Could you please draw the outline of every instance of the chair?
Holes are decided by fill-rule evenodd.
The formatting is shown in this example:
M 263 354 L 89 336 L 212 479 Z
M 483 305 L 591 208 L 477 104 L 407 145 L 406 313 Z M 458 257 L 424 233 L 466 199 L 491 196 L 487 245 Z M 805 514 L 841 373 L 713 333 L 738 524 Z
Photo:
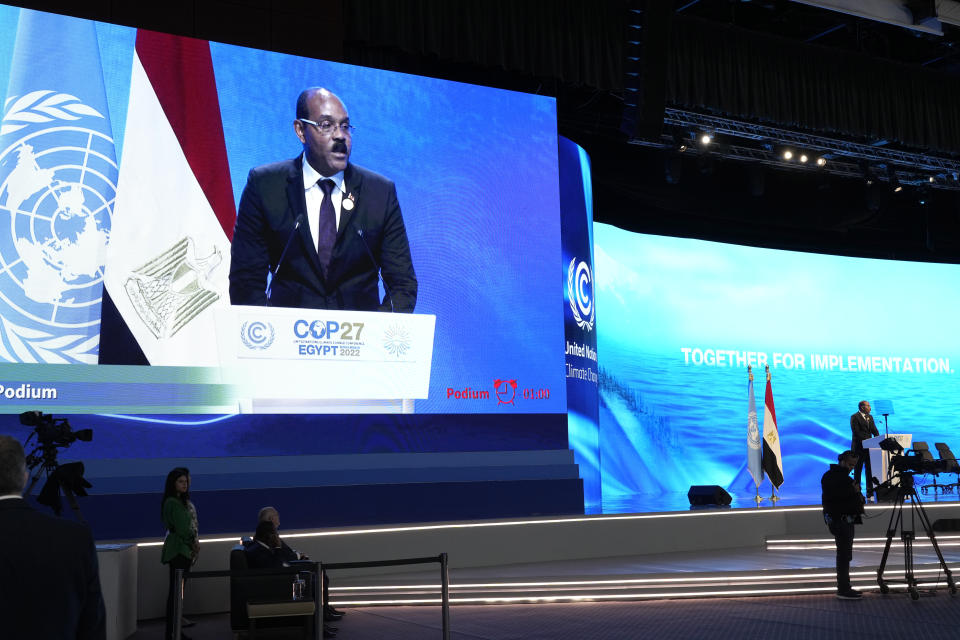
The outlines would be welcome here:
M 947 444 L 937 442 L 935 446 L 938 452 L 940 459 L 945 462 L 946 466 L 945 472 L 949 473 L 953 473 L 957 474 L 957 482 L 949 485 L 943 485 L 946 491 L 948 487 L 950 491 L 956 490 L 960 494 L 960 464 Z
M 935 461 L 927 443 L 923 441 L 914 441 L 912 447 L 914 453 L 924 461 L 931 462 Z M 922 485 L 921 490 L 925 495 L 932 486 L 935 494 L 944 485 L 938 485 L 937 480 L 937 474 L 934 472 L 932 484 Z
M 232 632 L 248 631 L 250 640 L 255 639 L 257 629 L 290 626 L 302 626 L 305 639 L 313 637 L 315 607 L 311 592 L 307 593 L 308 599 L 297 601 L 291 600 L 291 588 L 294 577 L 304 567 L 289 567 L 289 574 L 262 575 L 249 570 L 245 548 L 242 544 L 238 544 L 230 551 L 230 571 L 241 572 L 230 577 L 230 616 Z

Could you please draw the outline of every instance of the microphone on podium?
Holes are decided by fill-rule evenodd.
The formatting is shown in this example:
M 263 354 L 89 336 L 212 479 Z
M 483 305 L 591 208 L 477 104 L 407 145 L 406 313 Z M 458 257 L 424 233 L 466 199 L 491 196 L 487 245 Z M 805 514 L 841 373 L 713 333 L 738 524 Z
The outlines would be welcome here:
M 371 261 L 375 268 L 379 282 L 383 285 L 385 291 L 387 296 L 390 301 L 391 312 L 394 312 L 392 292 L 381 275 L 380 271 L 381 271 L 379 263 L 376 260 L 369 246 L 366 241 L 364 233 L 362 229 L 357 229 L 357 233 Z
M 273 270 L 268 270 L 267 279 L 267 284 L 265 289 L 266 301 L 264 306 L 270 306 L 270 301 L 273 281 L 279 271 L 285 256 L 298 230 L 305 219 L 305 214 L 300 214 L 296 219 L 293 228 L 290 233 L 275 267 Z

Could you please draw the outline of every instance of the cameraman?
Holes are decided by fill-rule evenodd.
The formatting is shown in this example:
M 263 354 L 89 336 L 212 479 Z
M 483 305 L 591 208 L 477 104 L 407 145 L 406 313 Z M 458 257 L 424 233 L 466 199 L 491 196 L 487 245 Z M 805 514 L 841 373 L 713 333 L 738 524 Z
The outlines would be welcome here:
M 861 515 L 864 511 L 864 499 L 855 481 L 849 475 L 856 465 L 858 459 L 858 455 L 849 450 L 838 455 L 838 464 L 832 464 L 821 480 L 824 519 L 831 533 L 835 537 L 836 549 L 837 599 L 860 599 L 862 594 L 851 588 L 849 573 L 854 537 L 854 524 L 862 524 Z

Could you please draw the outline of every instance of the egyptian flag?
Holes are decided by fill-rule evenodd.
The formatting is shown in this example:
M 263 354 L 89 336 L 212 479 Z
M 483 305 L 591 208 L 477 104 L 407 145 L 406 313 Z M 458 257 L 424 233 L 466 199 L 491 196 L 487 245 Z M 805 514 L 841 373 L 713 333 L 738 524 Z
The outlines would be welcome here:
M 152 365 L 214 365 L 218 364 L 213 310 L 229 303 L 228 284 L 231 236 L 236 215 L 209 42 L 139 29 L 136 39 L 116 201 L 105 270 L 104 319 L 101 328 L 101 363 L 148 363 Z
M 783 482 L 783 471 L 778 430 L 776 421 L 776 417 L 769 370 L 767 370 L 767 377 L 765 397 L 765 407 L 763 425 L 764 429 L 763 438 L 763 449 L 762 462 L 764 471 L 775 487 L 779 488 Z

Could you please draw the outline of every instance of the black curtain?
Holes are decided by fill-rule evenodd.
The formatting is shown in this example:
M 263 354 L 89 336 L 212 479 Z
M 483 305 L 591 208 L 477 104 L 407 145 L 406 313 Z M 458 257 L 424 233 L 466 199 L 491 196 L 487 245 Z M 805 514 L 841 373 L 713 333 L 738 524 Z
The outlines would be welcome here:
M 674 16 L 669 50 L 663 62 L 667 72 L 666 101 L 670 105 L 766 123 L 868 141 L 884 140 L 934 152 L 960 152 L 960 81 L 953 76 L 866 55 L 796 41 L 680 14 Z M 429 74 L 430 61 L 477 67 L 554 80 L 620 94 L 625 84 L 624 63 L 628 0 L 513 0 L 344 0 L 345 51 L 348 62 Z M 428 63 L 411 68 L 400 63 L 418 57 Z
M 372 66 L 390 66 L 391 50 L 434 57 L 446 62 L 470 64 L 543 78 L 557 79 L 567 84 L 609 90 L 622 89 L 625 1 L 621 0 L 599 0 L 592 2 L 577 0 L 360 0 L 344 0 L 345 50 L 349 62 Z
M 943 152 L 960 151 L 960 80 L 946 74 L 871 57 L 688 18 L 674 20 L 668 69 L 667 99 L 671 104 L 747 119 L 870 140 L 884 139 L 918 148 Z

